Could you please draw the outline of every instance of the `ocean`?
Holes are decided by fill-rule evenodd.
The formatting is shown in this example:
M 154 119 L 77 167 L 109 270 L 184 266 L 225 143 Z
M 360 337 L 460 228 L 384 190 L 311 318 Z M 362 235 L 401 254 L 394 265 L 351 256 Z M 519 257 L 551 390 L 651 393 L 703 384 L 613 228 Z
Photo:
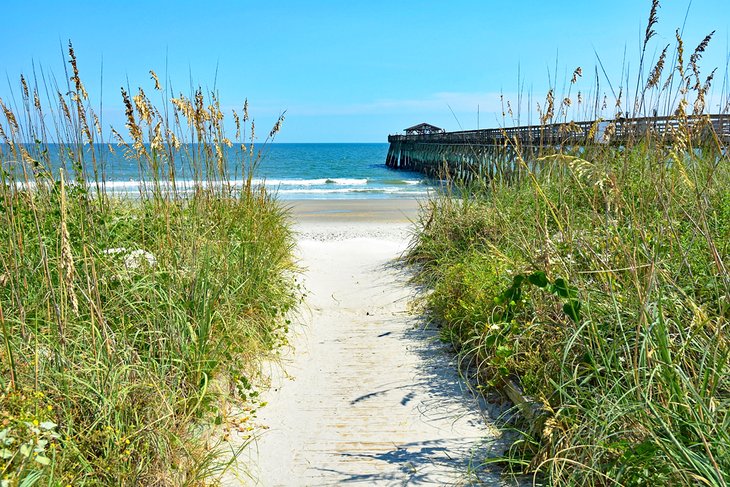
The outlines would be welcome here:
M 283 200 L 306 199 L 373 199 L 422 197 L 436 187 L 421 173 L 389 169 L 385 165 L 388 143 L 279 143 L 260 147 L 263 155 L 255 174 L 255 183 L 265 185 Z M 139 194 L 140 179 L 137 161 L 125 159 L 121 148 L 114 148 L 113 152 L 105 146 L 97 146 L 102 156 L 107 191 L 112 194 L 134 196 Z M 191 186 L 192 177 L 190 168 L 182 164 L 175 169 L 178 188 Z M 231 166 L 228 170 L 231 180 L 239 185 L 243 179 L 240 163 L 240 157 L 229 157 Z M 58 178 L 59 157 L 52 145 L 50 149 L 54 176 Z M 91 171 L 88 156 L 86 160 L 87 171 Z
M 424 175 L 420 173 L 389 169 L 385 166 L 388 144 L 373 143 L 369 144 L 344 143 L 318 144 L 273 144 L 264 150 L 264 156 L 257 175 L 268 187 L 278 190 L 279 199 L 320 199 L 345 198 L 349 199 L 372 198 L 391 198 L 424 196 L 434 187 Z

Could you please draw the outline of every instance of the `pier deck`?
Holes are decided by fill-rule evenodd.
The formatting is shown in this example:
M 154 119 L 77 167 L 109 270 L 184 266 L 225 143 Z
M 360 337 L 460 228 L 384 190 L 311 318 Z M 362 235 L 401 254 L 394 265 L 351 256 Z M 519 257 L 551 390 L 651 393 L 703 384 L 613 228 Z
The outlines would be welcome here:
M 476 174 L 492 177 L 498 174 L 514 173 L 517 155 L 524 160 L 532 159 L 548 150 L 553 151 L 562 147 L 583 147 L 589 145 L 600 145 L 614 147 L 624 147 L 645 140 L 668 144 L 682 139 L 685 145 L 694 147 L 703 144 L 712 143 L 716 146 L 724 146 L 730 139 L 730 114 L 717 114 L 700 116 L 676 117 L 653 117 L 575 122 L 462 131 L 399 135 L 390 135 L 388 139 L 390 146 L 386 161 L 387 167 L 434 174 L 446 168 L 454 176 L 468 180 Z

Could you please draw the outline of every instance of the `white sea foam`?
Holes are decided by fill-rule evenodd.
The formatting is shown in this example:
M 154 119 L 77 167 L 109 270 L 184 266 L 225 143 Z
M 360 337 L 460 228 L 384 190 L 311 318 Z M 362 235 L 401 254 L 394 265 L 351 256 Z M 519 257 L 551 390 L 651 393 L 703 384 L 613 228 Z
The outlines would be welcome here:
M 384 195 L 421 196 L 429 194 L 428 186 L 423 186 L 420 180 L 371 180 L 364 178 L 329 178 L 307 179 L 271 179 L 259 178 L 251 181 L 254 186 L 264 185 L 272 190 L 283 199 L 304 198 L 331 195 L 349 195 L 362 197 Z M 148 181 L 143 183 L 138 180 L 128 180 L 124 181 L 107 181 L 102 184 L 105 190 L 111 193 L 122 195 L 134 195 L 144 188 L 149 191 L 155 188 L 155 184 Z M 199 187 L 208 187 L 208 183 L 189 180 L 176 180 L 174 186 L 178 192 L 187 193 Z M 173 183 L 169 181 L 159 181 L 158 186 L 163 192 L 172 191 Z M 232 189 L 239 189 L 244 186 L 246 180 L 233 180 L 228 183 Z M 16 182 L 17 187 L 25 189 L 31 189 L 35 188 L 35 182 Z M 92 181 L 89 186 L 90 191 L 96 191 L 96 186 Z M 216 182 L 214 187 L 220 187 L 222 183 Z
M 358 193 L 365 194 L 387 194 L 422 195 L 428 194 L 428 191 L 423 191 L 411 190 L 405 191 L 399 188 L 385 187 L 379 187 L 381 188 L 363 189 L 323 189 L 319 188 L 315 189 L 279 189 L 276 193 L 281 195 L 300 194 L 341 194 L 350 193 L 354 194 Z
M 369 180 L 366 178 L 326 178 L 304 179 L 271 179 L 258 178 L 253 180 L 254 184 L 265 184 L 270 187 L 279 186 L 309 186 L 332 185 L 359 186 L 368 184 Z

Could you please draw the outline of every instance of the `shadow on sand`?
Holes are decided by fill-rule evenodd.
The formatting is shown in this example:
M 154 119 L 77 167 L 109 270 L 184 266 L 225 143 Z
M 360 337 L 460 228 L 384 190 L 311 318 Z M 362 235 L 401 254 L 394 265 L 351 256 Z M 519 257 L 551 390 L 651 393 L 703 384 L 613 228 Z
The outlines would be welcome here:
M 453 432 L 445 430 L 435 432 L 436 439 L 426 441 L 396 444 L 387 452 L 368 452 L 354 444 L 352 451 L 339 451 L 344 464 L 361 462 L 382 463 L 382 468 L 362 474 L 354 474 L 350 471 L 337 471 L 330 468 L 314 467 L 321 472 L 336 475 L 338 484 L 387 485 L 517 485 L 516 481 L 501 477 L 498 467 L 485 464 L 485 460 L 502 455 L 511 443 L 494 425 L 505 412 L 508 407 L 490 403 L 474 392 L 465 379 L 459 375 L 456 358 L 449 346 L 439 340 L 437 328 L 427 325 L 424 316 L 402 313 L 390 318 L 399 321 L 407 320 L 410 326 L 404 331 L 389 331 L 388 318 L 384 322 L 382 328 L 374 331 L 378 337 L 401 340 L 410 353 L 415 353 L 421 365 L 409 384 L 397 384 L 367 393 L 353 399 L 349 404 L 353 405 L 396 391 L 403 394 L 400 405 L 415 405 L 424 423 L 447 424 L 465 422 L 483 433 L 482 437 L 455 438 Z M 410 275 L 400 264 L 391 264 L 388 269 L 397 271 L 399 281 L 408 286 Z M 372 287 L 378 287 L 380 282 L 373 282 Z M 416 295 L 404 299 L 413 300 Z

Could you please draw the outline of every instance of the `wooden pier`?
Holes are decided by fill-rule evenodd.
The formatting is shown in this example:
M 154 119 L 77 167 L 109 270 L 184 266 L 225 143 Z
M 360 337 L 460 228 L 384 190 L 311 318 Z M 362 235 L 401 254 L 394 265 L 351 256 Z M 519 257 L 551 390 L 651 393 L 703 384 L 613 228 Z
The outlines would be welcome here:
M 645 140 L 661 144 L 668 144 L 681 139 L 686 146 L 696 147 L 708 144 L 723 148 L 730 142 L 730 115 L 726 114 L 683 117 L 655 117 L 589 121 L 450 132 L 445 132 L 433 126 L 422 124 L 406 129 L 406 135 L 389 135 L 388 140 L 390 145 L 386 161 L 386 167 L 422 172 L 432 176 L 441 174 L 446 170 L 451 177 L 468 181 L 478 176 L 490 179 L 496 177 L 511 177 L 521 172 L 525 163 L 533 164 L 539 156 L 565 149 L 574 149 L 588 146 L 627 147 Z

